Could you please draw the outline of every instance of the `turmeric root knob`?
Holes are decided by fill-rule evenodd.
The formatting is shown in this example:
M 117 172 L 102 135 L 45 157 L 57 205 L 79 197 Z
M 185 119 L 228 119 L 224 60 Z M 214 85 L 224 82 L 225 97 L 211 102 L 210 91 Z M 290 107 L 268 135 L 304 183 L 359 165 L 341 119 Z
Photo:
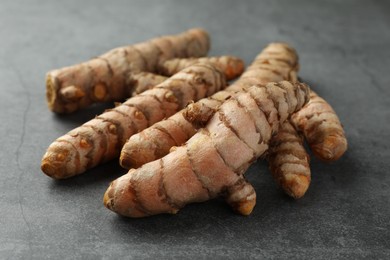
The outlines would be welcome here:
M 211 107 L 206 105 L 202 102 L 196 102 L 198 103 L 193 103 L 189 104 L 183 112 L 183 116 L 187 119 L 186 120 L 190 122 L 196 126 L 204 126 L 215 112 L 215 109 L 211 108 Z

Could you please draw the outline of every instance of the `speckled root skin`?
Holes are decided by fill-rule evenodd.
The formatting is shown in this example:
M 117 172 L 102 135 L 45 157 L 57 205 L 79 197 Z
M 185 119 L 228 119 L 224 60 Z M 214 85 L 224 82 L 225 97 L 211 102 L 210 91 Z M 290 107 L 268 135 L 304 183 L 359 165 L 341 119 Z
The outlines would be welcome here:
M 172 115 L 184 107 L 188 102 L 206 97 L 225 87 L 226 83 L 225 77 L 221 71 L 209 64 L 202 63 L 193 65 L 176 74 L 150 90 L 146 91 L 139 95 L 131 98 L 117 107 L 106 112 L 59 138 L 52 143 L 43 157 L 41 167 L 42 171 L 49 176 L 58 179 L 67 178 L 84 172 L 88 169 L 108 160 L 118 157 L 121 149 L 126 140 L 131 136 L 159 121 Z
M 235 92 L 256 84 L 264 84 L 270 82 L 275 82 L 284 80 L 297 81 L 298 57 L 294 49 L 283 43 L 271 43 L 259 54 L 248 68 L 244 72 L 239 79 L 223 91 L 218 92 L 211 97 L 192 104 L 185 109 L 177 114 L 146 129 L 138 134 L 132 136 L 124 146 L 121 153 L 120 159 L 120 163 L 122 167 L 130 169 L 132 167 L 137 168 L 146 163 L 160 158 L 168 153 L 171 147 L 181 145 L 196 133 L 196 127 L 204 125 L 220 105 Z M 238 66 L 232 66 L 233 68 Z
M 347 142 L 342 125 L 337 115 L 330 105 L 322 98 L 317 95 L 314 91 L 311 91 L 311 99 L 307 105 L 291 117 L 291 121 L 299 131 L 303 133 L 314 155 L 324 161 L 334 161 L 339 159 L 347 150 Z
M 176 213 L 188 203 L 205 201 L 220 196 L 224 196 L 229 204 L 240 214 L 249 215 L 255 206 L 256 196 L 253 187 L 245 181 L 243 175 L 252 162 L 261 156 L 267 151 L 272 135 L 277 133 L 280 123 L 284 122 L 292 113 L 298 110 L 307 103 L 309 96 L 309 90 L 306 84 L 285 82 L 271 83 L 264 85 L 256 85 L 236 93 L 221 105 L 204 128 L 199 131 L 182 146 L 174 148 L 169 154 L 158 160 L 148 163 L 137 169 L 132 169 L 125 175 L 112 182 L 104 196 L 104 203 L 106 207 L 119 214 L 131 217 L 141 217 L 164 213 Z
M 296 199 L 301 198 L 305 193 L 310 185 L 311 177 L 309 162 L 309 156 L 306 151 L 303 144 L 303 138 L 292 125 L 288 119 L 281 125 L 277 134 L 271 139 L 270 146 L 267 156 L 269 167 L 273 177 L 284 191 L 286 193 L 290 196 Z
M 82 108 L 84 108 L 96 102 L 121 101 L 131 96 L 133 87 L 127 79 L 134 73 L 138 73 L 142 71 L 156 73 L 160 63 L 173 58 L 200 57 L 207 54 L 210 45 L 208 33 L 201 29 L 192 29 L 177 35 L 167 36 L 157 38 L 138 44 L 116 48 L 98 57 L 83 63 L 51 71 L 46 74 L 46 94 L 48 106 L 53 112 L 60 113 L 70 113 Z
M 230 56 L 217 56 L 215 57 L 188 58 L 178 58 L 169 60 L 162 63 L 159 68 L 159 72 L 163 75 L 170 76 L 174 74 L 187 67 L 196 63 L 208 62 L 216 66 L 220 67 L 221 70 L 224 71 L 227 80 L 231 80 L 237 78 L 243 71 L 245 66 L 242 60 L 236 57 Z

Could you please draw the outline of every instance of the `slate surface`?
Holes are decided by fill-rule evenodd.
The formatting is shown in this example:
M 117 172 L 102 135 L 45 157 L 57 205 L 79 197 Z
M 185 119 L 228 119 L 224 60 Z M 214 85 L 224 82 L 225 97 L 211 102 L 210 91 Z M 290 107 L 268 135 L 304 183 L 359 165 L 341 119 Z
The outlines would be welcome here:
M 389 175 L 390 143 L 390 5 L 388 1 L 126 1 L 45 1 L 41 0 L 25 1 L 2 0 L 0 4 L 0 144 L 0 259 L 34 259 L 211 258 L 215 259 L 272 258 L 318 259 L 341 258 L 390 258 L 390 179 Z M 210 32 L 212 39 L 211 55 L 232 54 L 242 57 L 248 64 L 265 45 L 272 41 L 285 41 L 293 45 L 299 52 L 301 64 L 301 77 L 332 104 L 344 124 L 349 142 L 349 150 L 340 161 L 327 165 L 313 158 L 312 163 L 313 179 L 309 190 L 303 200 L 295 201 L 285 196 L 272 180 L 264 162 L 257 162 L 246 174 L 256 189 L 258 198 L 256 208 L 250 217 L 237 216 L 220 200 L 188 206 L 175 216 L 165 215 L 136 220 L 120 218 L 102 206 L 102 196 L 109 182 L 124 173 L 114 162 L 99 167 L 82 176 L 64 181 L 54 181 L 40 172 L 40 160 L 46 148 L 53 140 L 112 105 L 98 106 L 75 115 L 57 116 L 48 111 L 45 102 L 44 74 L 49 70 L 81 62 L 115 47 L 138 42 L 160 35 L 177 33 L 199 25 Z

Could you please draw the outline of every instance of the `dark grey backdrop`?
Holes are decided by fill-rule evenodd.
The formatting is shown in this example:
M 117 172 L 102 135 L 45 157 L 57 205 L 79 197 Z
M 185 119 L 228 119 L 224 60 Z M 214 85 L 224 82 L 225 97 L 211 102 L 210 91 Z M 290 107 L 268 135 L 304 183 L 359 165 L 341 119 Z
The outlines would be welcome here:
M 388 1 L 207 1 L 39 1 L 2 0 L 0 4 L 0 156 L 0 259 L 50 259 L 185 258 L 332 258 L 390 258 L 390 198 L 389 156 L 390 106 L 390 5 Z M 256 208 L 250 217 L 243 217 L 235 214 L 220 200 L 188 206 L 175 216 L 165 215 L 136 220 L 119 217 L 102 207 L 102 196 L 109 182 L 124 173 L 115 162 L 99 167 L 82 176 L 64 181 L 54 181 L 40 172 L 40 160 L 46 148 L 54 139 L 97 114 L 110 105 L 96 107 L 74 115 L 60 117 L 49 112 L 45 103 L 44 75 L 49 70 L 80 62 L 118 46 L 139 42 L 158 35 L 177 33 L 199 25 L 210 32 L 212 40 L 211 55 L 232 54 L 242 57 L 248 64 L 265 45 L 272 41 L 285 41 L 293 45 L 299 52 L 301 64 L 301 77 L 333 105 L 345 127 L 350 149 L 340 161 L 328 165 L 312 158 L 313 181 L 304 199 L 295 201 L 285 196 L 272 180 L 264 162 L 257 162 L 246 175 L 256 188 L 258 198 Z

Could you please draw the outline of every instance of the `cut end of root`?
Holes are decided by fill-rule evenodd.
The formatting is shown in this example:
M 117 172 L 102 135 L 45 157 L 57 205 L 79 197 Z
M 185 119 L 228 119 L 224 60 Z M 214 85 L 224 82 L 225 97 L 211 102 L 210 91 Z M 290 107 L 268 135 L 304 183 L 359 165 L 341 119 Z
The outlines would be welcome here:
M 48 106 L 50 110 L 54 110 L 54 105 L 56 101 L 57 97 L 56 91 L 57 89 L 57 87 L 55 83 L 53 78 L 49 72 L 46 76 L 46 97 Z
M 79 91 L 75 91 L 77 87 L 71 86 L 60 91 L 60 85 L 56 77 L 56 71 L 50 71 L 46 76 L 46 97 L 48 108 L 52 111 L 56 113 L 70 113 L 78 109 L 78 103 L 72 102 L 64 103 L 64 99 L 66 101 L 78 100 L 82 97 L 79 96 L 84 94 Z

